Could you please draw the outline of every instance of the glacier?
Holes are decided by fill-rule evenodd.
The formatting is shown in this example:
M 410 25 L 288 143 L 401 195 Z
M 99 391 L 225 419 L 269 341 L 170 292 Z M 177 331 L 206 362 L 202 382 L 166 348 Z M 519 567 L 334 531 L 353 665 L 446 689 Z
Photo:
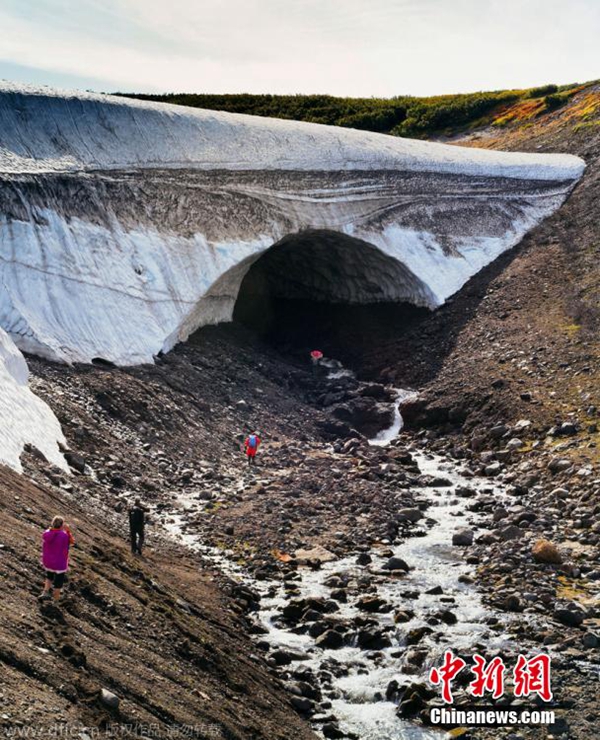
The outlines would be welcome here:
M 584 161 L 571 155 L 507 153 L 410 140 L 356 130 L 181 107 L 109 96 L 0 83 L 0 325 L 20 349 L 62 362 L 89 362 L 98 357 L 122 365 L 150 362 L 203 325 L 231 320 L 239 288 L 252 265 L 267 254 L 275 288 L 283 295 L 349 303 L 404 301 L 434 309 L 460 288 L 470 277 L 521 240 L 523 235 L 560 206 L 583 173 Z
M 48 405 L 35 395 L 28 386 L 29 374 L 25 359 L 8 335 L 0 328 L 0 416 L 2 420 L 0 427 L 0 464 L 4 464 L 22 472 L 20 457 L 25 444 L 32 444 L 51 462 L 63 469 L 69 470 L 58 444 L 67 446 L 59 423 Z

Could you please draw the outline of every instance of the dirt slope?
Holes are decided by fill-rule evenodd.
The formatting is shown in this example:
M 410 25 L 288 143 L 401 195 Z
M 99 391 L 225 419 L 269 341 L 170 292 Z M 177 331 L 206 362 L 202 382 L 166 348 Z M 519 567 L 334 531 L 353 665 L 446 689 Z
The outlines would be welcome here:
M 115 535 L 114 525 L 97 509 L 93 514 L 66 493 L 40 487 L 2 467 L 0 471 L 0 733 L 8 734 L 21 728 L 50 729 L 61 724 L 101 729 L 114 724 L 115 737 L 143 734 L 212 738 L 309 738 L 314 736 L 294 714 L 245 636 L 240 612 L 218 587 L 213 575 L 184 553 L 172 549 L 150 550 L 142 561 L 130 555 L 122 538 Z M 38 604 L 36 597 L 41 587 L 39 547 L 41 529 L 56 512 L 65 512 L 77 535 L 77 544 L 72 556 L 72 574 L 62 609 Z M 103 687 L 122 697 L 118 711 L 107 708 L 99 698 Z

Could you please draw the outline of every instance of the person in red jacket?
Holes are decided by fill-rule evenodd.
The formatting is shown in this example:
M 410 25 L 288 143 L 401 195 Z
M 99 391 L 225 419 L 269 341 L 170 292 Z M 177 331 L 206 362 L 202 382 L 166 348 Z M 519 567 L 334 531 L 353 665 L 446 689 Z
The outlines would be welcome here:
M 261 442 L 257 432 L 252 432 L 246 439 L 244 443 L 245 450 L 249 465 L 255 464 L 256 454 Z

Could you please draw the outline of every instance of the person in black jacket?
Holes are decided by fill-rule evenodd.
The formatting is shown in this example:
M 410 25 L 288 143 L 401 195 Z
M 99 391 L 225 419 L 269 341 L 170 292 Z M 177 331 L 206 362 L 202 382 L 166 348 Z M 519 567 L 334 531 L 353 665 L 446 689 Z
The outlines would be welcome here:
M 129 511 L 129 521 L 131 545 L 132 553 L 142 555 L 142 548 L 144 543 L 145 511 L 141 504 L 140 499 L 136 499 L 133 506 Z

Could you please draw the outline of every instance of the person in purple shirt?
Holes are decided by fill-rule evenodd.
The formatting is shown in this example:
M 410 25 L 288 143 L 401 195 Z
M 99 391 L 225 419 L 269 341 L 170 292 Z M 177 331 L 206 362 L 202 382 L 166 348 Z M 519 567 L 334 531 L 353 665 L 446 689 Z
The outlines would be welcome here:
M 46 577 L 42 594 L 39 596 L 40 600 L 51 599 L 50 590 L 55 601 L 59 600 L 69 566 L 69 551 L 71 546 L 76 543 L 68 527 L 61 516 L 54 516 L 50 528 L 45 531 L 42 536 L 42 552 L 41 561 L 44 568 Z

